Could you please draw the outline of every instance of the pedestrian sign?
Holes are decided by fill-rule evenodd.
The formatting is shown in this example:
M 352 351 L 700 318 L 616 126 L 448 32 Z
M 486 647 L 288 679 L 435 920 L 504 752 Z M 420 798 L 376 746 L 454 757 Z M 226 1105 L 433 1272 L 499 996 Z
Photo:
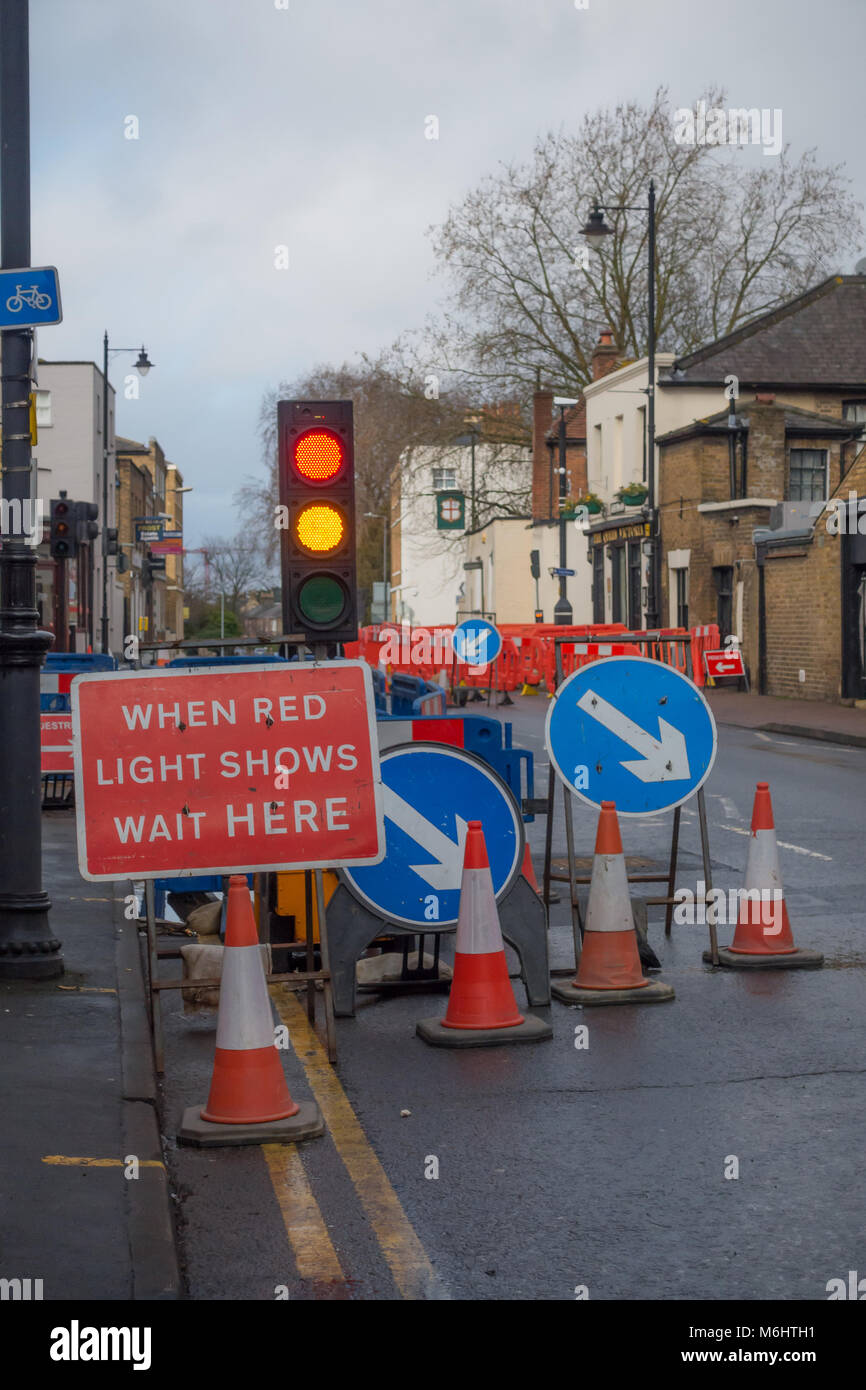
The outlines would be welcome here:
M 482 618 L 469 618 L 456 626 L 452 635 L 452 645 L 459 661 L 474 666 L 483 666 L 497 659 L 502 648 L 502 638 L 497 628 L 490 622 Z
M 41 326 L 60 323 L 62 319 L 58 274 L 55 267 L 48 266 L 39 268 L 3 269 L 0 273 L 0 329 Z
M 524 828 L 519 806 L 506 784 L 479 757 L 446 745 L 416 742 L 393 747 L 381 754 L 386 851 L 384 860 L 374 867 L 345 869 L 343 875 L 353 894 L 386 922 L 428 929 L 456 924 L 459 906 L 465 836 L 470 819 L 482 821 L 495 895 L 500 898 L 512 885 L 521 868 L 524 846 Z
M 618 814 L 630 816 L 648 815 L 680 805 L 702 786 L 713 765 L 718 744 L 714 719 L 705 699 L 691 680 L 665 664 L 642 657 L 616 656 L 592 662 L 572 674 L 558 689 L 548 712 L 544 743 L 557 774 L 580 799 L 595 807 L 608 800 L 615 803 Z

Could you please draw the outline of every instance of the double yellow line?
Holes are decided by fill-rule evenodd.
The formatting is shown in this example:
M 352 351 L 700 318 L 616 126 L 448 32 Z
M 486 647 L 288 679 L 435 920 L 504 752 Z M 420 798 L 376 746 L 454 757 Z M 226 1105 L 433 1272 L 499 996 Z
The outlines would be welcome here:
M 312 1091 L 320 1107 L 331 1138 L 355 1188 L 401 1298 L 415 1300 L 442 1297 L 433 1268 L 383 1168 L 371 1146 L 320 1043 L 294 993 L 272 985 L 270 992 L 281 1021 L 287 1026 L 296 1053 L 303 1066 Z M 296 1146 L 264 1145 L 263 1151 L 301 1278 L 336 1283 L 346 1277 L 311 1188 Z

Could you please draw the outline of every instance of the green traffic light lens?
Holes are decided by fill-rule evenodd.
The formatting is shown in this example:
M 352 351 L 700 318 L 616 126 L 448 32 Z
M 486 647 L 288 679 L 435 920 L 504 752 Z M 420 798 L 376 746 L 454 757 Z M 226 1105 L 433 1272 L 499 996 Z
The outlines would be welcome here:
M 310 577 L 303 582 L 298 592 L 296 601 L 299 614 L 304 620 L 317 626 L 325 626 L 336 622 L 343 616 L 347 603 L 347 592 L 340 580 L 331 575 L 316 575 Z

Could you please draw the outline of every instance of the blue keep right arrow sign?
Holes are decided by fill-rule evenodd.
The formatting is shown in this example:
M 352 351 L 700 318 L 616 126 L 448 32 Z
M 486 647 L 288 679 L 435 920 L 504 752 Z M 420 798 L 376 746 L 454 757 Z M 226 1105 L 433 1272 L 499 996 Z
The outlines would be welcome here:
M 592 662 L 572 674 L 558 689 L 548 712 L 545 740 L 552 764 L 560 778 L 583 800 L 596 807 L 604 800 L 614 801 L 620 815 L 650 815 L 681 804 L 697 791 L 709 775 L 717 750 L 716 726 L 708 705 L 694 683 L 673 668 L 647 658 L 613 657 Z

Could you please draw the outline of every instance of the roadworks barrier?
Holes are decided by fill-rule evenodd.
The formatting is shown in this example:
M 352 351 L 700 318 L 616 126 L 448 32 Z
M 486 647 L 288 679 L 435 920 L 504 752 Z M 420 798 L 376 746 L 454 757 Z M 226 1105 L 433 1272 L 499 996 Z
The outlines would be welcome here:
M 719 964 L 730 968 L 757 969 L 821 968 L 825 957 L 817 951 L 799 948 L 795 945 L 784 894 L 769 783 L 760 781 L 756 787 L 745 877 L 746 895 L 740 899 L 737 925 L 731 947 L 719 949 Z M 711 953 L 705 952 L 703 960 L 712 963 Z
M 582 950 L 576 976 L 570 984 L 553 984 L 550 991 L 556 998 L 570 1004 L 595 1005 L 663 1002 L 674 999 L 674 988 L 659 980 L 650 980 L 643 976 L 619 826 L 614 801 L 601 802 Z
M 535 1015 L 520 1013 L 510 980 L 481 821 L 469 821 L 465 844 L 453 976 L 446 1013 L 443 1019 L 426 1019 L 417 1023 L 416 1032 L 426 1043 L 441 1047 L 476 1047 L 518 1042 L 534 1042 L 552 1038 L 552 1025 Z

